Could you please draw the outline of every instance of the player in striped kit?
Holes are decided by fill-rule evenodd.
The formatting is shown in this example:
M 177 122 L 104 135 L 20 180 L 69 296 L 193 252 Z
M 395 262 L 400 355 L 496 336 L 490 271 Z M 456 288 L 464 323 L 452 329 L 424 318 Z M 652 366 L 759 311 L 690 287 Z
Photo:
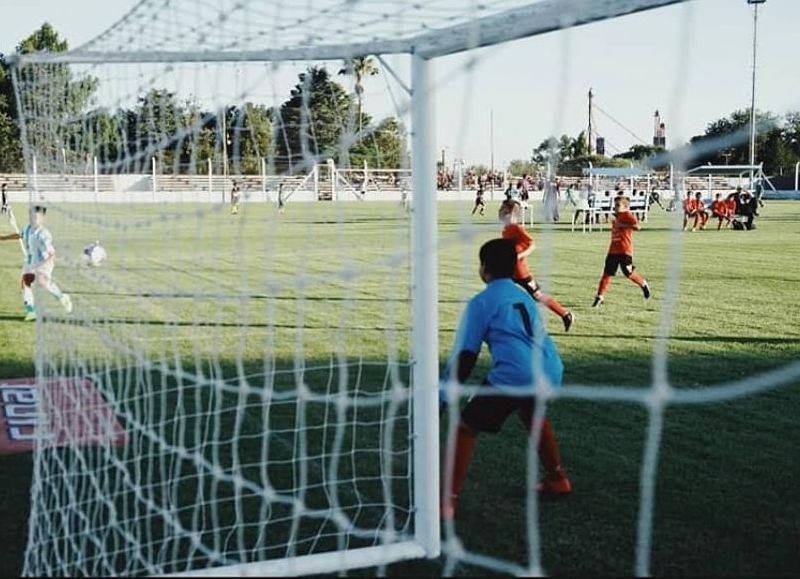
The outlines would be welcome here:
M 32 207 L 30 215 L 30 223 L 23 228 L 21 232 L 0 236 L 0 240 L 22 240 L 26 255 L 22 273 L 22 293 L 24 305 L 26 312 L 25 321 L 36 321 L 36 314 L 33 287 L 35 282 L 57 298 L 67 313 L 72 312 L 72 303 L 69 295 L 61 291 L 52 276 L 55 263 L 55 251 L 52 241 L 52 235 L 44 225 L 46 207 L 39 205 Z

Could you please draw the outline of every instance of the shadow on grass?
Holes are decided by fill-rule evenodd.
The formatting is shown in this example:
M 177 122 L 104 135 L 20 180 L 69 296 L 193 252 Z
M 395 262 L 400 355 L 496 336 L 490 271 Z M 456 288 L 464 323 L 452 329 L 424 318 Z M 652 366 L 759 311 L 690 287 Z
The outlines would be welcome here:
M 82 559 L 90 573 L 122 569 L 128 574 L 142 573 L 141 564 L 119 548 L 131 534 L 144 533 L 140 556 L 153 558 L 164 572 L 192 565 L 200 568 L 209 561 L 189 540 L 164 524 L 163 513 L 198 531 L 194 539 L 214 545 L 232 561 L 286 556 L 288 542 L 300 553 L 323 551 L 336 547 L 337 526 L 330 517 L 302 517 L 292 526 L 294 505 L 274 500 L 206 473 L 191 456 L 199 456 L 228 472 L 236 468 L 247 480 L 261 483 L 266 475 L 273 490 L 324 511 L 335 502 L 364 529 L 387 523 L 381 501 L 388 481 L 397 496 L 393 512 L 398 533 L 410 533 L 413 525 L 407 501 L 408 433 L 400 423 L 408 418 L 406 406 L 387 413 L 386 361 L 374 360 L 344 376 L 324 370 L 302 376 L 311 393 L 336 393 L 341 384 L 364 399 L 364 405 L 339 415 L 335 403 L 306 403 L 291 395 L 295 388 L 294 361 L 280 358 L 275 366 L 287 370 L 261 379 L 262 360 L 221 360 L 200 369 L 205 379 L 199 382 L 122 365 L 97 378 L 127 422 L 131 443 L 112 454 L 133 478 L 131 482 L 160 509 L 149 509 L 108 464 L 110 450 L 86 451 L 90 467 L 72 471 L 71 484 L 87 497 L 91 472 L 102 489 L 114 489 L 118 524 L 128 535 L 107 531 L 109 511 L 101 505 L 94 511 L 101 537 L 116 554 L 105 561 L 89 546 Z M 800 518 L 800 464 L 796 459 L 800 438 L 795 419 L 800 411 L 800 380 L 754 397 L 717 404 L 666 408 L 657 475 L 651 572 L 656 575 L 795 575 L 800 568 L 797 522 Z M 544 570 L 555 575 L 630 575 L 634 568 L 642 454 L 650 422 L 646 408 L 628 403 L 604 403 L 559 399 L 548 409 L 576 492 L 564 500 L 541 502 L 540 525 Z M 466 549 L 525 565 L 529 559 L 524 496 L 536 481 L 526 481 L 527 438 L 517 420 L 509 420 L 499 436 L 480 436 L 462 498 L 457 531 Z M 26 532 L 30 456 L 3 457 L 0 484 L 5 525 L 0 533 L 6 554 L 0 563 L 0 575 L 18 575 Z M 780 366 L 798 358 L 796 349 L 764 356 L 757 352 L 728 354 L 724 366 L 712 367 L 692 353 L 678 353 L 670 358 L 670 371 L 680 377 L 718 382 Z M 619 365 L 599 356 L 586 356 L 568 366 L 568 381 L 600 384 L 637 383 L 649 375 L 650 357 L 629 355 L 622 375 Z M 430 575 L 442 572 L 442 560 L 409 562 L 388 567 L 389 575 Z M 386 479 L 380 459 L 388 449 L 380 447 L 392 415 L 398 420 L 390 449 L 397 479 Z M 337 415 L 344 417 L 347 431 L 335 449 Z M 235 388 L 243 373 L 256 392 L 243 394 Z M 347 536 L 347 545 L 375 544 L 376 538 Z M 457 574 L 485 574 L 488 570 L 460 565 Z M 229 392 L 210 387 L 217 379 L 230 385 Z M 43 542 L 55 528 L 40 522 Z M 329 360 L 309 359 L 307 367 L 324 367 Z M 269 384 L 274 395 L 265 398 L 256 391 Z M 171 452 L 172 446 L 190 450 L 190 457 Z M 65 460 L 73 451 L 49 451 Z M 157 435 L 157 442 L 142 435 L 142 428 Z M 407 367 L 399 367 L 400 378 L 407 381 Z M 474 378 L 479 381 L 487 368 L 480 366 Z M 442 442 L 447 433 L 447 418 L 442 421 Z M 335 455 L 348 458 L 331 466 Z M 300 496 L 296 494 L 301 480 L 306 484 Z

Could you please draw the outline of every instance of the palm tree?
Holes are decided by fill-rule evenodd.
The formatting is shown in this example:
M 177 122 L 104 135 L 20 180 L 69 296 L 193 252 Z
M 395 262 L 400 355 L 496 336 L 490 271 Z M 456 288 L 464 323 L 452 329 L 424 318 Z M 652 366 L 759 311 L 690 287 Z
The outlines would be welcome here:
M 346 61 L 344 67 L 338 71 L 338 75 L 353 75 L 355 79 L 355 91 L 357 99 L 358 129 L 360 134 L 362 128 L 362 115 L 364 84 L 364 78 L 367 76 L 374 76 L 379 74 L 379 68 L 374 58 L 370 56 L 359 56 Z

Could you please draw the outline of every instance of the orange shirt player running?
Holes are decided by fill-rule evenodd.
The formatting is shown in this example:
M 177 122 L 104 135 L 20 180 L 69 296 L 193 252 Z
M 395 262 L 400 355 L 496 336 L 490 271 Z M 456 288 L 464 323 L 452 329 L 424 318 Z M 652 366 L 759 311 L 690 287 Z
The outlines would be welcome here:
M 513 242 L 517 253 L 516 267 L 513 276 L 514 282 L 523 287 L 536 302 L 540 302 L 561 318 L 564 325 L 565 331 L 569 331 L 575 320 L 575 316 L 555 299 L 548 295 L 543 293 L 528 268 L 527 257 L 534 249 L 533 239 L 521 223 L 521 203 L 514 199 L 503 201 L 498 212 L 499 220 L 505 224 L 502 233 L 502 238 Z
M 612 226 L 611 241 L 605 263 L 604 269 L 592 307 L 599 307 L 604 301 L 604 297 L 612 279 L 618 268 L 631 281 L 641 288 L 645 299 L 649 299 L 651 293 L 647 281 L 634 271 L 633 258 L 633 231 L 640 228 L 637 218 L 629 211 L 630 201 L 625 197 L 616 197 L 614 208 L 615 218 Z

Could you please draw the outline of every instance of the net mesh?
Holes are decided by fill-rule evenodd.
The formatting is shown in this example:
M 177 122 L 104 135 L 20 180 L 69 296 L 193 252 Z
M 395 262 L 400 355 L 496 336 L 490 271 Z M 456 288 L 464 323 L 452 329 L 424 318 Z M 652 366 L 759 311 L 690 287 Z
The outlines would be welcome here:
M 13 73 L 23 125 L 31 201 L 45 201 L 59 256 L 56 279 L 72 294 L 75 308 L 69 316 L 42 297 L 37 335 L 37 375 L 63 387 L 41 389 L 45 426 L 39 432 L 25 574 L 164 574 L 376 547 L 384 548 L 417 538 L 412 444 L 421 427 L 412 412 L 411 279 L 410 219 L 411 187 L 409 53 L 418 50 L 433 54 L 503 42 L 527 34 L 672 3 L 667 1 L 531 2 L 504 0 L 479 2 L 253 2 L 144 0 L 109 30 L 59 61 L 40 55 L 19 61 Z M 652 547 L 654 498 L 665 413 L 668 407 L 730 400 L 797 381 L 799 364 L 710 389 L 680 390 L 667 377 L 668 342 L 676 311 L 683 243 L 675 212 L 665 287 L 651 360 L 653 381 L 638 388 L 572 384 L 560 391 L 539 391 L 538 419 L 554 398 L 637 404 L 647 415 L 637 515 L 635 571 L 648 574 Z M 533 488 L 539 473 L 531 439 L 525 474 L 525 546 L 523 557 L 498 557 L 464 545 L 454 525 L 444 525 L 443 573 L 469 566 L 515 574 L 543 574 L 538 503 Z M 442 350 L 449 346 L 458 310 L 472 292 L 464 280 L 474 278 L 473 249 L 497 227 L 475 226 L 466 211 L 440 224 L 437 252 L 453 265 L 440 287 L 452 299 L 442 304 Z M 86 406 L 83 390 L 64 383 L 95 388 L 113 415 L 93 409 L 78 411 L 83 430 L 58 423 L 64 408 Z M 537 279 L 549 281 L 556 244 L 555 231 L 545 228 L 538 237 Z M 464 83 L 463 131 L 467 131 L 474 62 L 466 59 L 442 83 Z M 99 239 L 109 256 L 98 268 L 83 263 L 82 247 Z M 483 26 L 511 21 L 528 16 L 495 40 Z M 475 194 L 468 186 L 440 197 L 464 202 Z M 448 442 L 453 444 L 458 404 L 450 404 Z M 677 119 L 686 95 L 676 91 L 672 108 Z M 376 554 L 367 564 L 387 564 L 392 558 Z M 464 386 L 457 394 L 465 398 L 476 390 Z M 556 130 L 563 123 L 563 109 L 555 115 Z M 687 158 L 672 158 L 679 171 Z

